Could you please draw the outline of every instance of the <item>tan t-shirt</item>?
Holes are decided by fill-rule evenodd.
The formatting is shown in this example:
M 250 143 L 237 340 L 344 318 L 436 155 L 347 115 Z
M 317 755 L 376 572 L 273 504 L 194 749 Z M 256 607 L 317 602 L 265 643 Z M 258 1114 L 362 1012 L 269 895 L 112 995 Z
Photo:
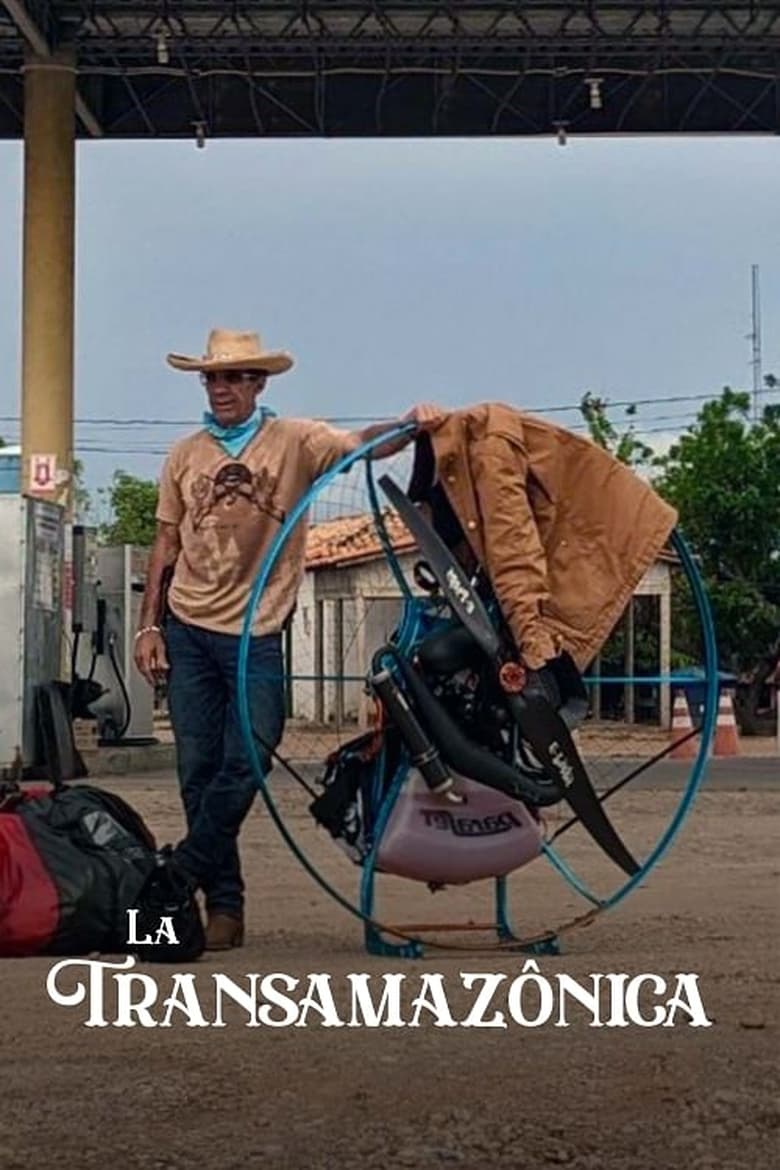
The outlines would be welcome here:
M 179 441 L 172 449 L 163 465 L 156 519 L 179 527 L 181 547 L 168 593 L 169 608 L 181 620 L 216 631 L 241 634 L 251 590 L 265 556 L 290 511 L 319 475 L 360 444 L 357 436 L 318 421 L 268 418 L 260 431 L 235 458 L 204 430 Z M 303 574 L 308 518 L 304 513 L 284 545 L 255 615 L 254 633 L 278 632 L 292 611 Z

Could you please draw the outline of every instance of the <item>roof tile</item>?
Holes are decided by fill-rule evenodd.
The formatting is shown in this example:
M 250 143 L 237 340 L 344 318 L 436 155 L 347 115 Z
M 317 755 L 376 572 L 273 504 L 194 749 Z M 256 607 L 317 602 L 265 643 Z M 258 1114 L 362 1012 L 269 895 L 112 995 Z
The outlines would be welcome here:
M 384 554 L 383 553 L 373 513 L 362 514 L 325 521 L 311 526 L 308 532 L 306 548 L 306 567 L 310 569 L 328 567 L 374 559 Z M 395 512 L 388 510 L 383 513 L 388 536 L 395 552 L 409 551 L 415 548 L 415 542 Z

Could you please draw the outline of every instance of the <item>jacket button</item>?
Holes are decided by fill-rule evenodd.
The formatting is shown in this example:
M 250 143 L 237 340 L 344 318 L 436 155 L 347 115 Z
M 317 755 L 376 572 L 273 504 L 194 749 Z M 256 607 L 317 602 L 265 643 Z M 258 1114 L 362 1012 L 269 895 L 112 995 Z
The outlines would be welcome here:
M 477 526 L 477 522 L 474 520 L 469 520 L 467 523 L 467 528 L 470 530 L 475 530 Z
M 447 476 L 447 481 L 449 484 L 453 484 L 457 481 L 455 476 L 451 474 Z

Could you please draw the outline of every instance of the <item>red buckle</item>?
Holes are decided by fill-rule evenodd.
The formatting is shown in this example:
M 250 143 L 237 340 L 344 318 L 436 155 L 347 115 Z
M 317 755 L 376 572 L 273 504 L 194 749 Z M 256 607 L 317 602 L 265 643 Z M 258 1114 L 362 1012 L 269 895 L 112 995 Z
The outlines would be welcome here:
M 512 662 L 507 662 L 502 665 L 499 672 L 499 680 L 503 690 L 507 693 L 512 694 L 520 693 L 524 689 L 527 679 L 526 670 L 520 663 Z

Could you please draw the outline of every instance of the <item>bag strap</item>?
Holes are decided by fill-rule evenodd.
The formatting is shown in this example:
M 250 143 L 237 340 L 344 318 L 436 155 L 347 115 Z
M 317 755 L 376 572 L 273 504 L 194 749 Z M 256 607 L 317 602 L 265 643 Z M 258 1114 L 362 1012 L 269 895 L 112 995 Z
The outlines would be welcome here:
M 17 781 L 8 781 L 0 781 L 0 813 L 7 813 L 12 811 L 21 801 L 24 795 Z

